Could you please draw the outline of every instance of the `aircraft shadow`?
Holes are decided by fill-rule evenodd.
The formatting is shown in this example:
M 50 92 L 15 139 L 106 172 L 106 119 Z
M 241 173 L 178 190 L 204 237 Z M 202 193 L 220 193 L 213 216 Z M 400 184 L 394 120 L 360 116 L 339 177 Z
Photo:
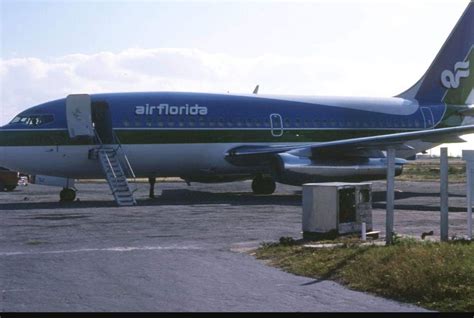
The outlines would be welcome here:
M 282 194 L 277 193 L 270 195 L 255 195 L 249 192 L 212 192 L 195 190 L 181 189 L 177 189 L 175 190 L 163 190 L 161 196 L 155 199 L 146 199 L 138 200 L 140 205 L 180 205 L 213 204 L 249 205 L 274 205 L 297 206 L 301 206 L 302 202 L 301 191 L 295 191 L 294 193 Z
M 302 198 L 301 191 L 295 191 L 287 194 L 255 195 L 249 192 L 214 192 L 184 189 L 174 189 L 172 190 L 163 190 L 161 195 L 154 199 L 142 198 L 137 199 L 138 206 L 146 207 L 172 205 L 196 205 L 219 204 L 227 204 L 239 206 L 256 205 L 269 205 L 298 206 L 302 206 Z M 0 210 L 24 210 L 57 209 L 80 209 L 103 208 L 113 208 L 118 206 L 112 199 L 108 200 L 87 200 L 87 198 L 80 201 L 68 202 L 33 202 L 29 201 L 13 203 L 0 204 Z M 421 204 L 400 204 L 396 202 L 395 207 L 396 210 L 431 211 L 439 211 L 441 207 Z M 386 209 L 386 195 L 385 191 L 374 191 L 372 194 L 372 207 L 375 209 Z M 407 199 L 417 197 L 439 197 L 439 193 L 396 192 L 395 196 L 395 200 Z M 466 207 L 461 207 L 449 206 L 449 212 L 466 212 Z M 463 195 L 450 194 L 450 197 L 463 197 Z
M 441 193 L 437 192 L 430 193 L 402 192 L 395 192 L 395 200 L 408 199 L 408 198 L 421 197 L 434 197 L 439 198 Z M 386 200 L 386 191 L 372 191 L 372 202 L 381 202 L 381 201 L 385 202 Z M 465 195 L 461 195 L 449 193 L 449 197 L 465 197 Z
M 440 192 L 427 193 L 403 192 L 395 192 L 395 205 L 395 210 L 402 210 L 425 211 L 440 211 L 440 205 L 432 206 L 434 205 L 416 204 L 402 204 L 396 202 L 398 200 L 420 197 L 440 198 Z M 386 191 L 372 191 L 372 209 L 386 209 Z M 449 212 L 466 212 L 467 208 L 463 207 L 449 206 Z M 465 195 L 454 194 L 450 193 L 449 196 L 450 198 L 459 197 L 465 197 Z
M 242 206 L 245 205 L 273 205 L 296 206 L 301 206 L 302 202 L 301 191 L 297 191 L 287 194 L 257 195 L 247 192 L 223 192 L 219 193 L 184 189 L 175 189 L 171 190 L 163 190 L 161 195 L 158 195 L 155 199 L 141 198 L 137 199 L 138 206 L 150 207 L 153 206 L 178 205 L 196 205 L 219 204 L 226 204 Z M 28 201 L 16 203 L 12 203 L 0 204 L 0 210 L 17 210 L 54 209 L 86 209 L 104 207 L 117 207 L 116 203 L 112 199 L 107 201 L 91 200 L 84 199 L 84 200 L 65 203 L 63 202 L 32 202 Z

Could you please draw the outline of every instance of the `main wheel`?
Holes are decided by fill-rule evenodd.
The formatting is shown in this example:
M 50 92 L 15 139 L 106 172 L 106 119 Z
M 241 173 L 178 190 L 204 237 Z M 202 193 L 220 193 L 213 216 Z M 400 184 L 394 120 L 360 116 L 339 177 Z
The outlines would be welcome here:
M 73 202 L 76 197 L 76 191 L 72 189 L 68 188 L 63 188 L 63 189 L 60 193 L 60 201 L 63 202 Z
M 271 194 L 275 191 L 276 187 L 276 184 L 272 178 L 268 177 L 257 176 L 253 181 L 252 184 L 252 189 L 254 194 Z

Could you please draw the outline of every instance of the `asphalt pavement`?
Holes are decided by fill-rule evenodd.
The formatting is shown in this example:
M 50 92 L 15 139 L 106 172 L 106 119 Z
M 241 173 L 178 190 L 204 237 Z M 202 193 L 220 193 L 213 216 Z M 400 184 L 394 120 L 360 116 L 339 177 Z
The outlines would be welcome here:
M 294 312 L 331 311 L 423 311 L 424 309 L 360 292 L 350 290 L 332 281 L 318 281 L 311 278 L 296 276 L 268 266 L 248 252 L 263 242 L 277 241 L 282 235 L 301 239 L 301 188 L 279 185 L 276 193 L 270 196 L 255 196 L 250 193 L 250 182 L 217 184 L 194 184 L 189 187 L 184 182 L 166 182 L 156 184 L 158 197 L 152 200 L 147 198 L 148 184 L 139 184 L 135 194 L 139 205 L 132 207 L 116 207 L 106 183 L 78 183 L 78 201 L 66 204 L 58 202 L 58 188 L 30 185 L 11 192 L 0 192 L 0 308 L 1 312 L 34 311 L 288 311 Z M 395 231 L 415 235 L 431 230 L 439 234 L 439 186 L 434 183 L 397 182 Z M 451 192 L 450 235 L 464 235 L 465 201 L 463 185 L 452 185 Z M 375 182 L 373 195 L 374 228 L 384 231 L 384 182 Z

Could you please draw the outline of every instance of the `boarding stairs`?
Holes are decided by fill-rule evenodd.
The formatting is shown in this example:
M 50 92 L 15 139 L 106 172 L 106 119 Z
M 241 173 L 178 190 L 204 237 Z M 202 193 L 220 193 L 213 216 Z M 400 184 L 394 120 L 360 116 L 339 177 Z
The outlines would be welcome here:
M 102 144 L 97 134 L 96 138 L 99 142 L 99 147 L 92 150 L 93 152 L 91 159 L 95 158 L 99 160 L 101 166 L 116 202 L 120 206 L 132 206 L 137 204 L 133 194 L 136 189 L 132 191 L 127 180 L 127 172 L 130 178 L 136 179 L 133 171 L 127 157 L 122 148 L 120 143 L 116 144 Z M 113 138 L 117 141 L 118 141 L 118 138 Z

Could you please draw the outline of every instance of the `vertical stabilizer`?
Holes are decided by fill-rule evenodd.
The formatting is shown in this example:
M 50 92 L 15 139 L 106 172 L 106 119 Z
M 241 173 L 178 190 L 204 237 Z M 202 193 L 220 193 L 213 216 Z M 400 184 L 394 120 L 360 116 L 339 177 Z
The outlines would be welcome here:
M 429 68 L 421 79 L 413 87 L 397 96 L 404 98 L 430 102 L 442 102 L 449 104 L 465 105 L 472 102 L 474 79 L 474 1 L 471 0 L 466 9 L 454 28 Z

